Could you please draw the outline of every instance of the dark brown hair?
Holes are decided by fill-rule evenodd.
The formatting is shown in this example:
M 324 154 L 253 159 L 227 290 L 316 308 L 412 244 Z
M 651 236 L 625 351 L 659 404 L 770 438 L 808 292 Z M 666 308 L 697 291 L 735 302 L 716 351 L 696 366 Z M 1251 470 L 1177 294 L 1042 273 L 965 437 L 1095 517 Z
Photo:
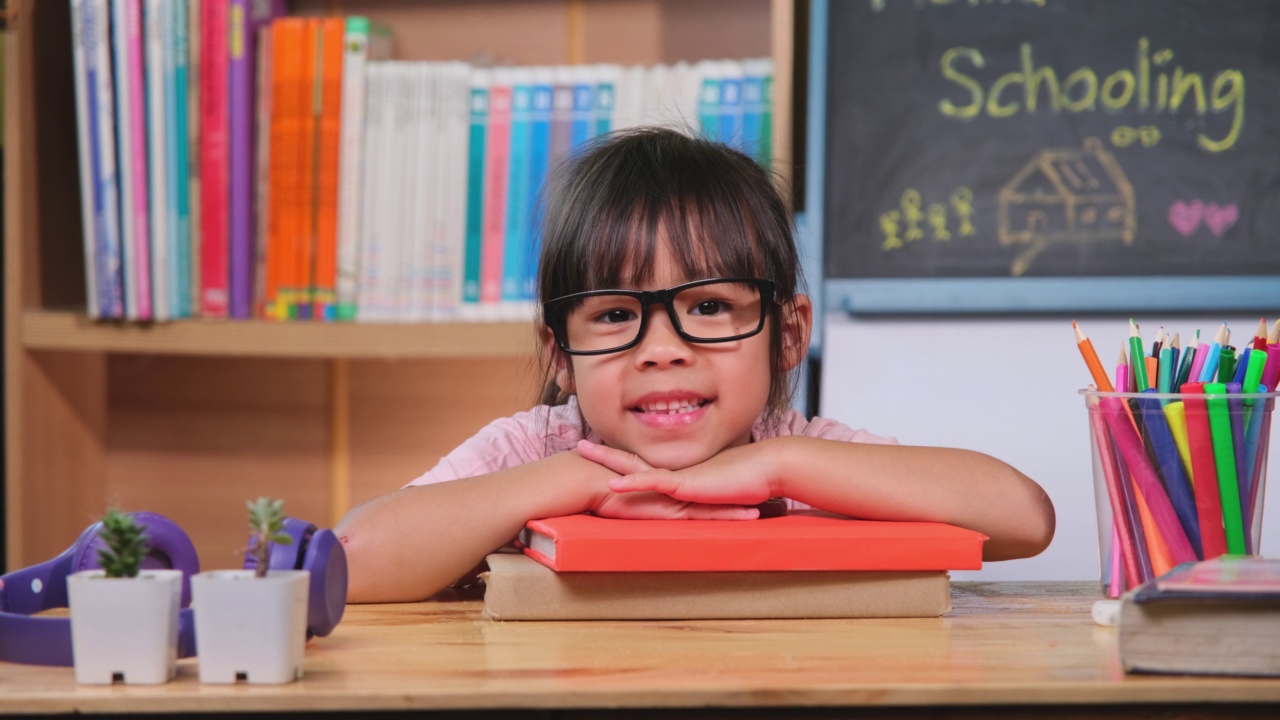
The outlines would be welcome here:
M 673 258 L 689 280 L 713 277 L 761 277 L 774 281 L 778 300 L 787 304 L 803 287 L 790 212 L 768 172 L 745 155 L 724 145 L 659 127 L 621 131 L 603 137 L 559 169 L 547 190 L 538 277 L 539 302 L 582 291 L 639 286 L 650 276 L 658 243 L 665 240 Z M 778 419 L 790 403 L 793 381 L 785 371 L 780 304 L 770 310 L 771 386 L 766 412 L 770 419 Z M 545 358 L 549 381 L 542 399 L 545 404 L 563 404 L 567 399 L 550 377 L 556 358 Z

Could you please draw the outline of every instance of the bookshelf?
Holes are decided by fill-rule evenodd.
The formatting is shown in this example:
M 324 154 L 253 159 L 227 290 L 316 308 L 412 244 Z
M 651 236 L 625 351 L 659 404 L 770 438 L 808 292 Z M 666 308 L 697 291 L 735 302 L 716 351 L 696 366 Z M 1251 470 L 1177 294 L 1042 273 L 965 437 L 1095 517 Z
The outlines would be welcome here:
M 91 322 L 85 316 L 68 2 L 11 0 L 5 51 L 5 179 L 4 300 L 7 569 L 39 562 L 63 550 L 107 505 L 157 511 L 174 519 L 192 536 L 206 569 L 239 565 L 244 501 L 264 494 L 284 498 L 289 513 L 329 526 L 353 504 L 401 486 L 490 420 L 528 407 L 540 388 L 532 323 L 380 325 L 189 320 L 154 326 Z M 775 167 L 788 183 L 794 0 L 752 0 L 727 4 L 714 0 L 428 0 L 295 0 L 290 7 L 298 14 L 363 13 L 393 28 L 397 59 L 457 59 L 515 64 L 599 62 L 640 63 L 771 55 L 775 64 Z

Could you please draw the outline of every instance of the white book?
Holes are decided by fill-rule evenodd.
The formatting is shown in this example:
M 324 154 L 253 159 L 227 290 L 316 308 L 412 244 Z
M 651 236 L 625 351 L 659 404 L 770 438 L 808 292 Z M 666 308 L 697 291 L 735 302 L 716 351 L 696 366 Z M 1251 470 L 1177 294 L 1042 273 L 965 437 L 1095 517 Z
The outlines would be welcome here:
M 148 127 L 148 163 L 150 214 L 153 318 L 158 321 L 168 320 L 171 316 L 169 271 L 171 244 L 168 220 L 167 156 L 166 137 L 165 97 L 169 90 L 165 81 L 166 13 L 164 0 L 146 0 L 144 16 Z
M 390 106 L 392 63 L 369 63 L 367 77 L 368 87 L 365 149 L 366 167 L 366 183 L 364 199 L 357 320 L 369 322 L 385 321 L 388 316 L 386 299 L 380 295 L 383 247 L 389 228 L 392 190 L 387 183 L 388 150 L 391 150 L 390 124 L 393 119 Z
M 436 266 L 438 274 L 433 297 L 432 318 L 438 320 L 451 320 L 457 318 L 462 298 L 463 251 L 465 240 L 467 189 L 466 184 L 469 146 L 470 68 L 463 62 L 449 62 L 442 67 L 442 99 L 441 128 L 442 148 L 438 180 L 440 203 L 437 218 Z
M 616 93 L 616 100 L 613 124 L 613 130 L 622 130 L 641 125 L 641 110 L 643 106 L 644 81 L 645 67 L 638 65 L 620 68 Z
M 87 315 L 92 318 L 100 317 L 95 261 L 96 251 L 96 229 L 94 201 L 96 179 L 92 159 L 93 150 L 90 127 L 90 109 L 88 101 L 89 64 L 96 61 L 91 53 L 86 53 L 87 36 L 93 33 L 94 23 L 89 0 L 71 0 L 72 38 L 77 136 L 79 156 L 79 172 Z
M 711 66 L 706 63 L 690 64 L 681 62 L 676 64 L 668 80 L 669 86 L 678 115 L 680 127 L 685 130 L 696 134 L 699 129 L 698 99 L 702 88 L 703 70 Z
M 393 110 L 394 114 L 393 133 L 394 156 L 388 163 L 390 173 L 389 187 L 394 188 L 393 229 L 391 246 L 383 255 L 384 271 L 382 276 L 387 283 L 384 291 L 391 303 L 391 321 L 405 322 L 408 314 L 404 309 L 409 302 L 408 291 L 410 236 L 413 229 L 413 210 L 420 201 L 416 184 L 417 174 L 411 170 L 413 163 L 405 160 L 416 156 L 417 137 L 413 131 L 417 91 L 411 63 L 395 63 L 393 74 Z
M 406 196 L 403 210 L 406 229 L 402 237 L 401 293 L 400 319 L 405 322 L 416 323 L 424 320 L 429 312 L 430 294 L 427 285 L 429 276 L 428 263 L 430 252 L 429 221 L 430 210 L 434 210 L 434 200 L 428 187 L 427 170 L 433 162 L 430 113 L 431 95 L 429 63 L 415 62 L 406 64 L 406 81 L 411 89 L 408 99 L 406 134 Z
M 439 63 L 423 63 L 419 65 L 418 81 L 421 85 L 420 108 L 423 121 L 420 130 L 422 153 L 418 166 L 420 193 L 418 220 L 422 231 L 413 238 L 414 261 L 417 265 L 414 274 L 414 305 L 413 322 L 426 322 L 432 318 L 436 282 L 439 275 L 435 251 L 439 229 L 437 220 L 441 210 L 441 194 L 440 171 L 443 147 L 442 128 L 442 95 L 443 65 Z
M 368 63 L 372 60 L 383 60 L 390 57 L 391 41 L 388 33 L 360 17 L 350 17 L 345 28 L 340 118 L 338 237 L 336 290 L 337 298 L 337 319 L 342 320 L 354 319 L 357 309 L 364 199 L 366 179 L 365 142 Z

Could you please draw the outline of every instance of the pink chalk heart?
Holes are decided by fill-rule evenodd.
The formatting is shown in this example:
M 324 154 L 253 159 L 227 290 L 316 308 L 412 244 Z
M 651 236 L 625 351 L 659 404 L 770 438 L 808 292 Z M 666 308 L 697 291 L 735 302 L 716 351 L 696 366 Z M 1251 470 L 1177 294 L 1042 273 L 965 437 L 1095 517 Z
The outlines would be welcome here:
M 1171 205 L 1168 212 L 1168 219 L 1172 227 L 1184 236 L 1190 236 L 1195 230 L 1201 221 L 1204 210 L 1203 202 L 1197 199 L 1187 203 L 1176 199 Z
M 1220 237 L 1238 221 L 1238 207 L 1234 203 L 1221 206 L 1210 202 L 1205 208 L 1203 214 L 1205 223 L 1214 235 Z

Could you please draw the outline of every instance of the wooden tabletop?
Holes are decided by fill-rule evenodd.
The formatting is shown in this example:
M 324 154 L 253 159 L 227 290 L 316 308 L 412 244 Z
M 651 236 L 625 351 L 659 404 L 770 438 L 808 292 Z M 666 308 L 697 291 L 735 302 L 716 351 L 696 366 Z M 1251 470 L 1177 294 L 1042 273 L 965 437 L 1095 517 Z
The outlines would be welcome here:
M 479 600 L 350 607 L 335 633 L 308 644 L 304 680 L 282 686 L 220 686 L 199 684 L 195 659 L 180 661 L 178 679 L 160 686 L 77 686 L 71 668 L 47 668 L 0 663 L 0 713 L 59 713 L 448 710 L 659 708 L 679 709 L 839 708 L 951 706 L 956 711 L 994 710 L 991 706 L 1058 706 L 1059 710 L 1089 705 L 1125 709 L 1195 705 L 1221 710 L 1224 702 L 1261 717 L 1278 715 L 1280 679 L 1125 675 L 1119 667 L 1115 629 L 1095 626 L 1090 614 L 1097 583 L 964 583 L 952 586 L 952 611 L 933 619 L 604 622 L 497 622 L 481 619 Z

